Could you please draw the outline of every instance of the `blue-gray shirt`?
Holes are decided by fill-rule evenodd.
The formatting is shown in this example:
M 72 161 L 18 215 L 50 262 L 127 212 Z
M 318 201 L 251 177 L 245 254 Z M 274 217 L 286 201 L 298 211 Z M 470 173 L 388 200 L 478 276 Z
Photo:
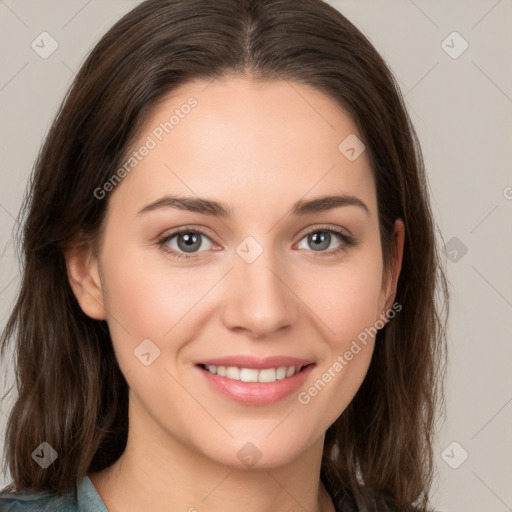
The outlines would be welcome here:
M 53 494 L 38 492 L 25 492 L 14 494 L 4 494 L 0 495 L 0 512 L 105 512 L 109 512 L 89 477 L 85 476 L 75 487 L 59 497 Z M 336 512 L 354 512 L 356 508 L 353 508 L 347 504 L 343 505 L 335 503 Z
M 59 497 L 54 494 L 50 494 L 41 492 L 26 492 L 15 494 L 4 494 L 0 495 L 0 512 L 31 512 L 35 511 L 40 512 L 109 512 L 101 499 L 89 477 L 85 476 L 77 485 L 77 486 Z

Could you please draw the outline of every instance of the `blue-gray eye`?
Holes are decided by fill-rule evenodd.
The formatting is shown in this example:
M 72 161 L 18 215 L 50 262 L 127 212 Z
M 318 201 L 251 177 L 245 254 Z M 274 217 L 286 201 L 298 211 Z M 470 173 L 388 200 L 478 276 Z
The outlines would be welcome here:
M 198 231 L 188 230 L 171 234 L 164 239 L 162 243 L 177 251 L 182 251 L 186 253 L 190 253 L 197 252 L 200 248 L 207 249 L 211 248 L 212 242 L 206 235 Z M 207 240 L 210 245 L 204 248 L 204 240 Z
M 337 247 L 332 247 L 331 244 L 336 238 L 341 241 L 342 245 L 344 241 L 345 241 L 343 235 L 337 231 L 325 229 L 318 229 L 310 232 L 302 238 L 300 244 L 302 240 L 306 240 L 309 245 L 310 249 L 316 252 L 335 249 Z M 308 249 L 308 247 L 302 247 L 301 248 L 299 244 L 299 248 Z M 336 235 L 333 237 L 332 235 Z

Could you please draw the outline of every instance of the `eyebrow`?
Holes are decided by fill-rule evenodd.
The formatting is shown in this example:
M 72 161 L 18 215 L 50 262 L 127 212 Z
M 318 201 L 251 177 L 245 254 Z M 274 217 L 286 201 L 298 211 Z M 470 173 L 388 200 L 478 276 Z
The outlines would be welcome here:
M 149 204 L 139 211 L 137 215 L 142 214 L 163 208 L 174 208 L 222 218 L 230 218 L 232 214 L 232 208 L 228 205 L 212 200 L 196 197 L 188 197 L 171 195 L 167 195 Z M 369 209 L 365 203 L 357 197 L 350 195 L 329 195 L 306 200 L 299 200 L 292 206 L 291 211 L 292 215 L 299 216 L 328 211 L 338 207 L 351 206 L 359 207 L 369 214 Z

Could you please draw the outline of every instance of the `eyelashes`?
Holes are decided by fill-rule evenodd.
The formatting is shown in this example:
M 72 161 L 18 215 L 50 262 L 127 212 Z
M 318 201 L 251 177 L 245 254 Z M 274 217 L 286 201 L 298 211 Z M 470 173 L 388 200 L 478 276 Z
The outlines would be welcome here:
M 306 239 L 306 244 L 319 245 L 323 247 L 327 240 L 329 248 L 333 242 L 338 238 L 339 244 L 336 248 L 327 250 L 319 250 L 305 249 L 314 254 L 314 257 L 331 257 L 346 251 L 357 244 L 355 237 L 348 235 L 342 231 L 331 227 L 318 226 L 302 234 L 299 244 Z M 175 231 L 160 238 L 157 242 L 159 248 L 177 260 L 182 260 L 187 261 L 197 259 L 202 251 L 196 252 L 182 252 L 178 244 L 177 248 L 172 247 L 168 244 L 175 238 L 179 240 L 180 235 L 184 235 L 182 240 L 188 245 L 189 249 L 193 245 L 197 245 L 202 249 L 204 245 L 201 239 L 206 238 L 213 245 L 210 238 L 205 231 L 199 228 L 194 228 L 184 227 Z
M 184 234 L 188 235 L 193 234 L 210 239 L 206 233 L 200 229 L 196 228 L 193 229 L 189 228 L 180 228 L 182 229 L 173 232 L 165 236 L 158 241 L 159 247 L 173 257 L 177 259 L 189 260 L 192 259 L 197 258 L 197 254 L 189 254 L 181 252 L 173 248 L 169 247 L 168 243 L 174 238 Z M 200 247 L 203 245 L 201 242 Z M 187 236 L 187 241 L 189 238 Z

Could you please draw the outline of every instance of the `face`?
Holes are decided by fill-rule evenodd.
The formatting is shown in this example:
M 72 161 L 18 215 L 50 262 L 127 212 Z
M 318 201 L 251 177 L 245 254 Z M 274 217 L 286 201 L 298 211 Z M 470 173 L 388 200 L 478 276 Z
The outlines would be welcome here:
M 392 305 L 394 278 L 383 266 L 375 186 L 366 151 L 354 160 L 338 148 L 347 136 L 360 136 L 350 118 L 328 97 L 313 88 L 285 81 L 258 83 L 234 76 L 213 82 L 188 83 L 165 98 L 153 112 L 129 153 L 135 159 L 125 167 L 126 175 L 107 196 L 108 206 L 98 257 L 89 259 L 85 271 L 70 256 L 67 267 L 89 292 L 81 295 L 73 285 L 84 310 L 92 317 L 107 318 L 117 359 L 130 387 L 130 408 L 160 432 L 163 441 L 172 440 L 211 460 L 230 465 L 242 466 L 241 447 L 250 455 L 260 454 L 259 467 L 271 467 L 293 461 L 301 452 L 322 440 L 325 432 L 349 404 L 366 375 L 374 347 L 372 326 L 382 327 L 382 314 Z

